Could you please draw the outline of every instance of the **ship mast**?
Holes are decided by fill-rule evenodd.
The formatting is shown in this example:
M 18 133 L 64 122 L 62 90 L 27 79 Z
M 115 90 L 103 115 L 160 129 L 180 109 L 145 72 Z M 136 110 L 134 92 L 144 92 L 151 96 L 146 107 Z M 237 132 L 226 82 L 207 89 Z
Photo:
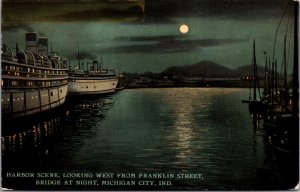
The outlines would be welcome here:
M 283 58 L 284 62 L 283 60 L 284 64 L 284 106 L 287 107 L 288 105 L 288 95 L 287 80 L 287 63 L 286 59 L 287 61 L 286 54 L 286 36 L 284 36 L 284 53 Z
M 293 106 L 293 114 L 294 116 L 298 116 L 299 110 L 298 104 L 299 100 L 299 84 L 298 80 L 299 76 L 298 71 L 299 70 L 298 63 L 298 50 L 299 42 L 298 31 L 299 13 L 299 3 L 298 1 L 294 1 L 294 12 L 295 16 L 294 21 L 294 56 L 293 75 Z
M 79 42 L 78 45 L 78 51 L 77 56 L 78 64 L 78 68 L 80 71 L 80 60 L 79 47 Z
M 254 80 L 254 87 L 253 100 L 256 100 L 256 83 L 257 79 L 256 74 L 256 62 L 255 47 L 255 41 L 253 41 L 253 52 L 254 56 L 253 54 L 254 59 L 253 57 L 254 61 L 254 65 L 253 63 L 254 67 L 253 72 L 254 78 L 253 76 Z

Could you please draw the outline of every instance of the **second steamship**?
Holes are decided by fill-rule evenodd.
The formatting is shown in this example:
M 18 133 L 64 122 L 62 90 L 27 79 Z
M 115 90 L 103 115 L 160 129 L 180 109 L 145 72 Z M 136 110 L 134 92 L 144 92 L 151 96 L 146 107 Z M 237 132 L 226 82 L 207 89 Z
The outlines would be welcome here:
M 85 70 L 81 68 L 80 69 L 79 49 L 78 47 L 78 66 L 76 69 L 72 70 L 69 71 L 69 77 L 68 94 L 71 95 L 83 95 L 102 94 L 115 93 L 118 82 L 118 78 L 116 74 L 115 70 L 103 69 L 102 66 L 102 54 L 101 57 L 101 61 L 95 60 L 91 62 L 87 62 L 86 67 L 88 68 Z

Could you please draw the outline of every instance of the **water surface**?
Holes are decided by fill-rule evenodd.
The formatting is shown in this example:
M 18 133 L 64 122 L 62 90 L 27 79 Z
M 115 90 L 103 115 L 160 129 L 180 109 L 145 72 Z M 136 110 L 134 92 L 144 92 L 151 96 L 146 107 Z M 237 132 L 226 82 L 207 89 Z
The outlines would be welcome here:
M 2 145 L 2 156 L 4 171 L 18 171 L 22 170 L 54 172 L 64 172 L 68 171 L 79 172 L 148 173 L 171 173 L 176 174 L 183 173 L 202 174 L 202 179 L 176 179 L 172 182 L 172 186 L 136 187 L 126 189 L 144 189 L 237 190 L 268 189 L 281 189 L 279 178 L 272 167 L 271 157 L 266 136 L 260 120 L 254 123 L 246 105 L 240 101 L 248 97 L 248 89 L 226 88 L 167 88 L 165 89 L 130 89 L 105 97 L 70 98 L 64 107 L 53 113 L 41 119 L 27 119 L 26 123 L 22 122 L 3 122 Z M 98 186 L 89 189 L 125 189 L 121 186 L 112 186 L 105 188 Z M 16 185 L 8 179 L 8 187 Z

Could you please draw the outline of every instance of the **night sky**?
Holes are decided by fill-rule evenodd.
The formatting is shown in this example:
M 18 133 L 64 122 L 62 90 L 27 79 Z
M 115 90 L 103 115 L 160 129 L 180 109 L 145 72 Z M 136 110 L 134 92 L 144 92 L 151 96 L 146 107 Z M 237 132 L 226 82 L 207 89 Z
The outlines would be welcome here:
M 115 69 L 121 72 L 144 72 L 149 71 L 160 72 L 171 66 L 179 66 L 190 65 L 205 60 L 212 61 L 232 69 L 241 66 L 250 64 L 252 60 L 252 41 L 256 41 L 257 64 L 264 65 L 265 60 L 264 51 L 272 58 L 276 30 L 287 5 L 287 0 L 145 0 L 144 13 L 142 8 L 133 3 L 125 3 L 120 0 L 108 3 L 104 0 L 79 2 L 65 1 L 65 8 L 56 9 L 39 3 L 31 3 L 30 12 L 22 8 L 22 2 L 13 2 L 21 8 L 19 14 L 15 14 L 3 5 L 2 32 L 2 42 L 14 47 L 16 43 L 23 49 L 25 32 L 35 31 L 41 36 L 48 36 L 54 50 L 69 60 L 72 66 L 77 65 L 77 48 L 79 43 L 81 60 L 88 59 L 99 59 L 102 52 L 105 67 Z M 288 8 L 278 31 L 275 56 L 280 64 L 282 62 L 283 42 L 284 34 L 291 35 L 292 17 Z M 188 32 L 184 34 L 180 32 L 179 27 L 185 23 L 189 28 Z M 289 54 L 291 59 L 293 42 L 288 39 Z

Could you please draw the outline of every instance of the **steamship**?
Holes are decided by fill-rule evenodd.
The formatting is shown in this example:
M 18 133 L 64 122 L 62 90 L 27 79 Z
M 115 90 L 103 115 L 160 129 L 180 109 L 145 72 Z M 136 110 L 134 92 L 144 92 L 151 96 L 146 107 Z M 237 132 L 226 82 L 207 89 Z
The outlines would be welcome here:
M 79 95 L 106 94 L 113 93 L 116 91 L 116 87 L 118 83 L 118 78 L 115 72 L 115 70 L 103 69 L 102 66 L 102 55 L 101 57 L 101 61 L 95 60 L 91 62 L 87 62 L 86 65 L 87 69 L 86 70 L 80 69 L 79 52 L 78 50 L 78 65 L 79 65 L 76 69 L 72 70 L 70 70 L 69 74 L 68 95 Z
M 13 49 L 2 43 L 2 48 L 1 57 L 2 55 L 1 66 L 2 71 L 1 80 L 1 104 L 2 116 L 17 117 L 21 117 L 30 115 L 50 110 L 62 105 L 65 101 L 68 85 L 68 77 L 67 60 L 66 60 L 59 56 L 52 56 L 48 55 L 48 37 L 38 37 L 37 33 L 31 32 L 25 34 L 26 38 L 25 45 L 25 51 L 20 50 L 16 44 L 15 55 L 12 50 Z

